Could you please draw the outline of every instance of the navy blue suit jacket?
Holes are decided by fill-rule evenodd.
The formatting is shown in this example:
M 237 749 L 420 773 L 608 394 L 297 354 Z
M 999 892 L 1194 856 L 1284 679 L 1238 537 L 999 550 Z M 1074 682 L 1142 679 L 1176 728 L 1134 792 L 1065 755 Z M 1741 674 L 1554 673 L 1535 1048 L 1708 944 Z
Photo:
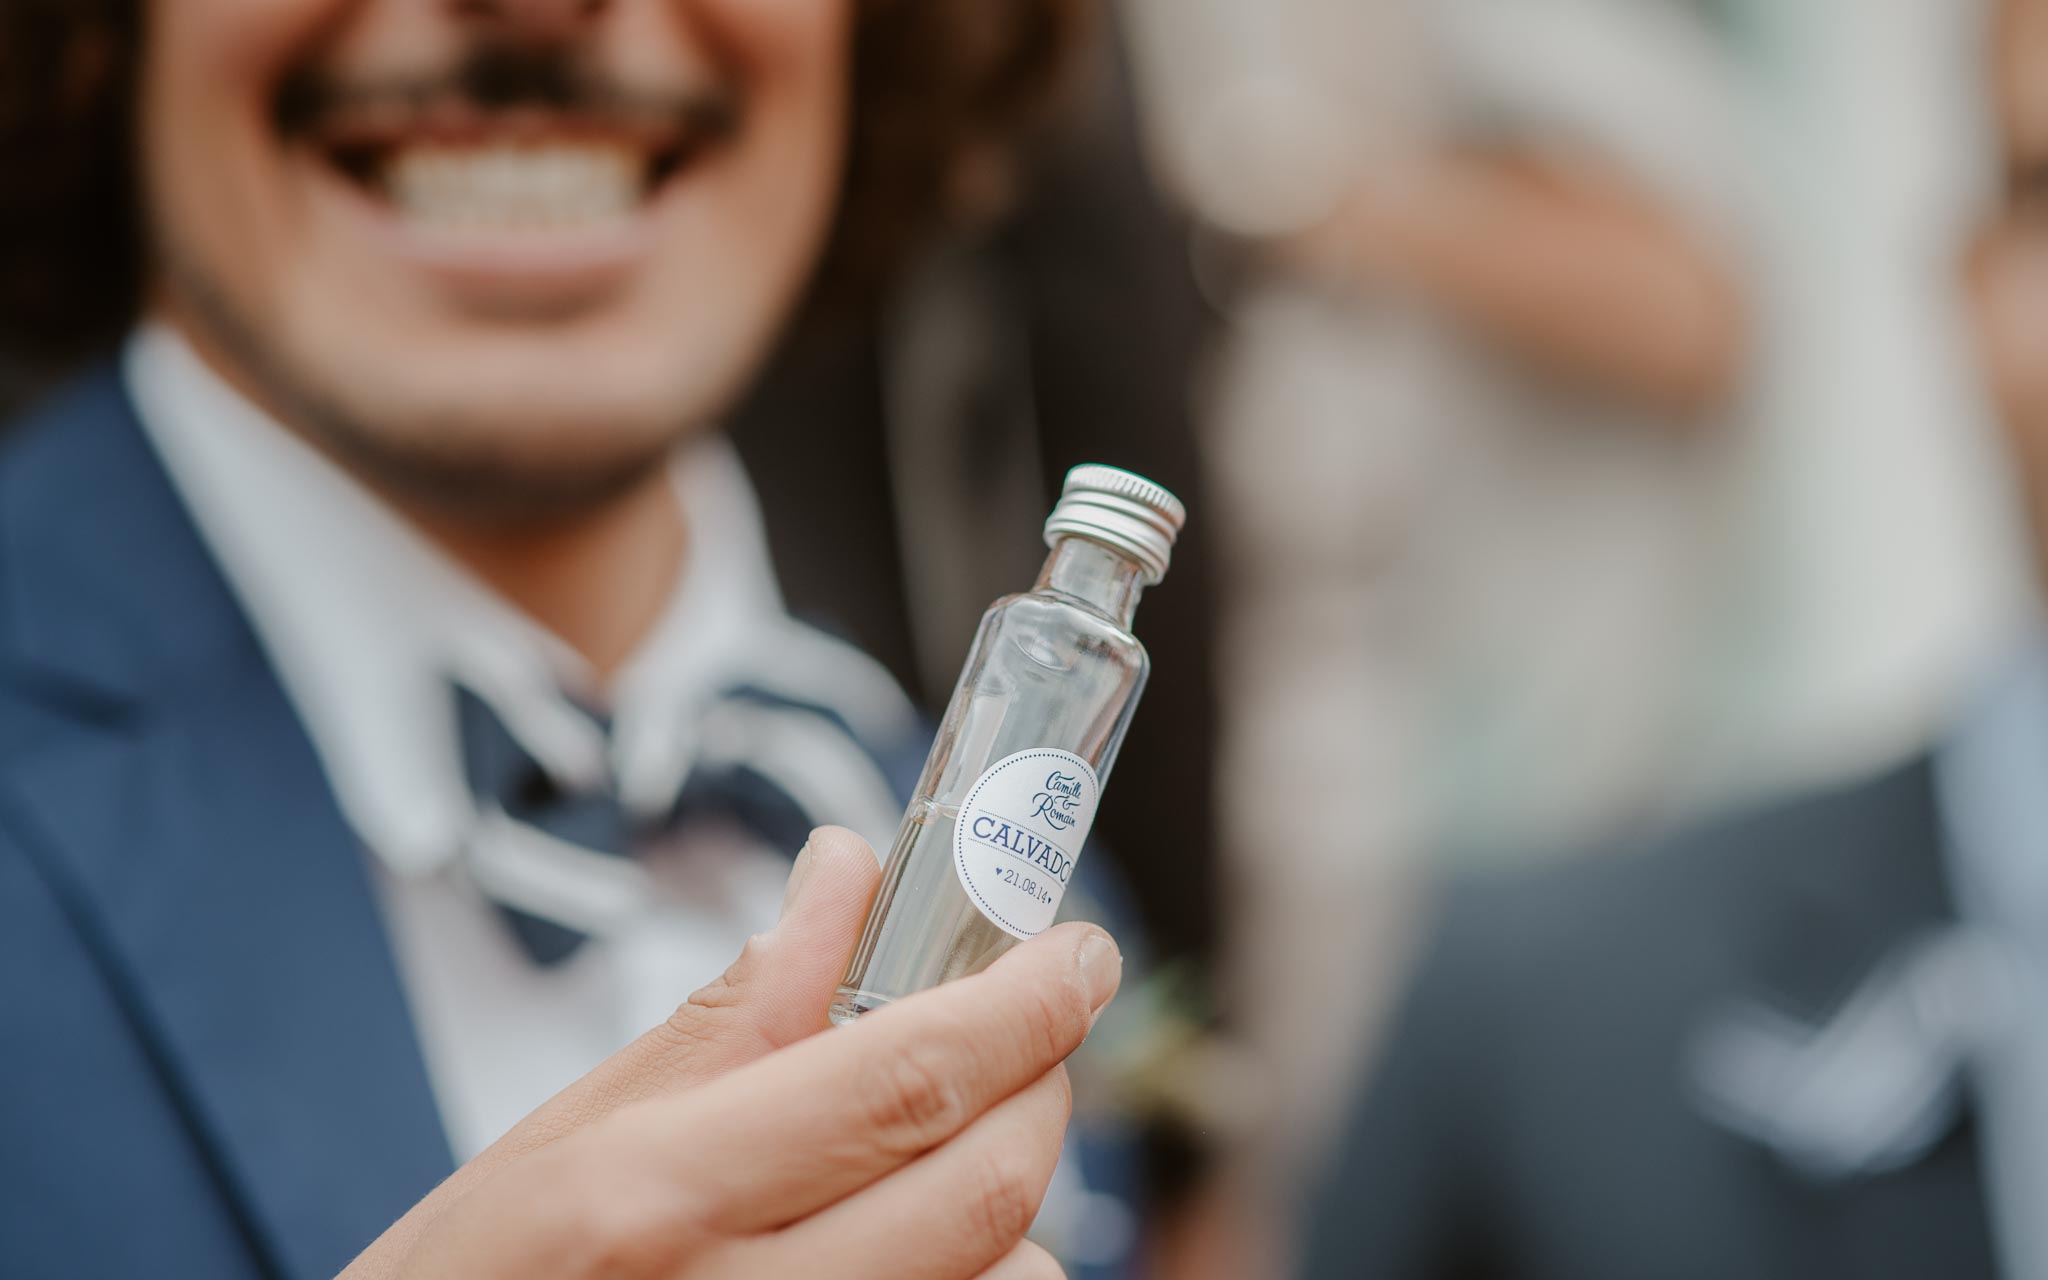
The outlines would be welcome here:
M 10 1279 L 130 1275 L 331 1277 L 454 1168 L 360 848 L 263 650 L 147 440 L 116 372 L 97 371 L 0 436 L 0 1275 Z M 880 762 L 902 791 L 917 777 L 925 741 L 896 743 Z
M 0 1274 L 19 1278 L 135 1275 L 330 1277 L 454 1168 L 359 849 L 266 658 L 141 431 L 117 375 L 101 370 L 7 431 L 0 453 Z

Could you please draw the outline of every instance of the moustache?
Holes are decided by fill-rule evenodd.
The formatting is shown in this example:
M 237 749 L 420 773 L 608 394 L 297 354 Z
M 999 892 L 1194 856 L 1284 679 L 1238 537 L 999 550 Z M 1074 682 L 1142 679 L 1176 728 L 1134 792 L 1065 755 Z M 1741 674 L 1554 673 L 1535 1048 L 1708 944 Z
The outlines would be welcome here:
M 448 68 L 422 74 L 344 79 L 315 66 L 297 69 L 286 77 L 275 96 L 274 123 L 285 137 L 443 128 L 453 130 L 510 116 L 540 116 L 550 123 L 701 144 L 737 133 L 743 112 L 740 92 L 727 81 L 659 87 L 623 83 L 562 46 L 479 45 Z

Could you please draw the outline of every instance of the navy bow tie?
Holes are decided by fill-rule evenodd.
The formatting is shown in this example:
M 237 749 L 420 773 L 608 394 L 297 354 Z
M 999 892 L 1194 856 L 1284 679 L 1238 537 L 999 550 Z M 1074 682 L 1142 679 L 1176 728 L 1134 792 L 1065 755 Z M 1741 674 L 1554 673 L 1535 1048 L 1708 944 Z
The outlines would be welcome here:
M 747 761 L 721 761 L 692 769 L 671 809 L 653 820 L 635 819 L 625 808 L 609 778 L 599 788 L 566 788 L 531 755 L 483 698 L 457 685 L 455 702 L 466 777 L 481 813 L 499 818 L 498 836 L 519 839 L 526 886 L 508 893 L 503 876 L 478 874 L 478 883 L 497 903 L 515 936 L 536 963 L 552 966 L 573 954 L 591 935 L 587 913 L 572 909 L 570 893 L 550 894 L 547 885 L 573 886 L 581 879 L 607 891 L 614 898 L 635 896 L 631 862 L 636 851 L 688 822 L 726 818 L 773 847 L 794 853 L 813 826 L 812 817 L 761 769 Z M 608 719 L 592 712 L 596 727 L 609 734 Z M 546 839 L 523 839 L 523 832 L 537 833 Z

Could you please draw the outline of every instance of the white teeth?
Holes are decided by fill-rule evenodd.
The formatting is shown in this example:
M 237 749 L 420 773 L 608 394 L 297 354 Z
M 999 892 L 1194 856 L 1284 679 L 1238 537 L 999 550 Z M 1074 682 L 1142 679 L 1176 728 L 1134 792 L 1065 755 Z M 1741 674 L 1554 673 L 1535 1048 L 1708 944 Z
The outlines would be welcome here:
M 403 147 L 391 157 L 383 176 L 389 198 L 403 213 L 429 224 L 469 228 L 552 229 L 612 221 L 630 214 L 642 196 L 644 161 L 636 150 L 617 145 L 556 143 L 522 146 L 495 144 L 461 147 L 430 143 Z

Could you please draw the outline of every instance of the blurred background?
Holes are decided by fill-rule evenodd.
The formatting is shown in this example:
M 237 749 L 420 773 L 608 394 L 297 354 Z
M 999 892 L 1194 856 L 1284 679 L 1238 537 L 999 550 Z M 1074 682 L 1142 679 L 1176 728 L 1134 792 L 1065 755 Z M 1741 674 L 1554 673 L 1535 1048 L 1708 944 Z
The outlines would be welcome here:
M 1163 956 L 1169 1026 L 1132 1050 L 1134 1104 L 1159 1123 L 1160 1273 L 1175 1276 L 1278 1274 L 1292 1205 L 1372 1052 L 1432 876 L 1617 847 L 1703 813 L 1857 773 L 1921 747 L 2031 607 L 2022 527 L 1961 323 L 1960 246 L 1992 189 L 1981 6 L 1936 0 L 1129 0 L 1115 8 L 1015 213 L 970 242 L 933 245 L 864 332 L 793 350 L 739 424 L 795 606 L 840 619 L 932 708 L 943 704 L 981 602 L 1027 578 L 1038 555 L 1034 522 L 1065 465 L 1100 457 L 1152 474 L 1190 499 L 1190 538 L 1138 621 L 1157 668 L 1100 822 Z M 849 531 L 863 569 L 805 562 L 802 550 L 821 527 Z M 988 478 L 1030 476 L 1036 489 L 988 493 Z
M 1960 246 L 1992 183 L 1979 5 L 1940 0 L 1126 0 L 1110 8 L 1027 172 L 988 174 L 1002 216 L 919 251 L 876 306 L 796 335 L 731 426 L 760 492 L 788 601 L 876 654 L 929 712 L 942 709 L 981 608 L 1035 573 L 1039 522 L 1066 466 L 1106 460 L 1153 476 L 1185 497 L 1193 517 L 1170 576 L 1138 613 L 1156 670 L 1096 828 L 1146 928 L 1155 960 L 1141 1018 L 1108 1047 L 1111 1100 L 1154 1132 L 1149 1258 L 1166 1278 L 1279 1274 L 1286 1217 L 1372 1054 L 1432 878 L 1623 846 L 1698 814 L 1861 771 L 1920 747 L 2032 607 L 2021 522 L 1960 321 Z M 36 367 L 0 360 L 0 390 L 18 403 L 40 385 Z

